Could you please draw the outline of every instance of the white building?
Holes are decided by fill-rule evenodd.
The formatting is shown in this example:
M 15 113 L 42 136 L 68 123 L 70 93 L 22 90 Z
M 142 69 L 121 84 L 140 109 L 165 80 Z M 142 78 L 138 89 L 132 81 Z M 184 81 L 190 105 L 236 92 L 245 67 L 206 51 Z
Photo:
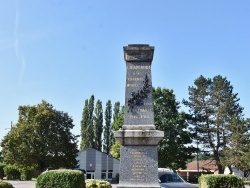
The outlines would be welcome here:
M 240 177 L 244 177 L 244 172 L 238 169 L 234 166 L 230 167 L 232 168 L 232 174 Z M 224 174 L 230 174 L 230 171 L 228 167 L 225 167 Z
M 116 177 L 116 176 L 119 172 L 120 161 L 104 153 L 99 151 L 92 148 L 88 148 L 88 149 L 80 151 L 77 156 L 76 159 L 78 160 L 79 168 L 86 171 L 86 178 L 89 179 L 96 179 L 111 180 Z

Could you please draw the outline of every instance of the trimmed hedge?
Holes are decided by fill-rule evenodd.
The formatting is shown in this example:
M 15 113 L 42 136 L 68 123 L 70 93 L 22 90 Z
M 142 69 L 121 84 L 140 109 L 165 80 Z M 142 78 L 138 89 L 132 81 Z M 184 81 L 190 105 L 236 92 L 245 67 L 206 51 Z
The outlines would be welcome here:
M 9 182 L 1 181 L 0 179 L 0 188 L 13 188 L 12 184 L 8 183 Z
M 51 170 L 46 172 L 45 172 L 38 176 L 36 183 L 36 188 L 79 188 L 85 188 L 84 176 L 83 172 L 82 172 L 78 170 Z
M 3 169 L 5 176 L 6 174 L 7 180 L 15 180 L 17 179 L 22 180 L 31 180 L 33 176 L 35 170 L 34 167 L 19 167 L 15 165 L 4 165 Z M 1 163 L 0 165 L 0 176 L 1 174 Z
M 250 185 L 250 178 L 243 178 L 244 184 L 246 185 Z
M 4 170 L 3 169 L 6 165 L 4 163 L 0 163 L 0 179 L 3 179 L 4 175 Z
M 231 175 L 217 174 L 219 175 L 204 175 L 200 176 L 198 182 L 199 180 L 199 188 L 243 188 L 245 187 L 244 184 L 243 178 L 237 177 L 239 176 Z
M 87 188 L 112 188 L 111 184 L 109 182 L 101 180 L 91 179 L 87 179 L 86 181 L 85 179 L 86 187 Z
M 4 170 L 4 172 L 7 178 L 7 180 L 13 180 L 20 179 L 21 174 L 18 167 L 15 165 L 7 165 L 3 168 Z
M 19 171 L 21 175 L 20 174 L 20 179 L 23 180 L 31 180 L 33 176 L 35 171 L 34 167 L 21 167 L 23 168 L 19 168 Z

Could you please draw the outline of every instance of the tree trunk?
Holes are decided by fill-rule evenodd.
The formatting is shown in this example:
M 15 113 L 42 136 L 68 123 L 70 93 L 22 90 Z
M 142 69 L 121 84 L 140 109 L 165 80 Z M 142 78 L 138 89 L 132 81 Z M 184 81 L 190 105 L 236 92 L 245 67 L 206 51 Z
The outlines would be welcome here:
M 229 168 L 230 171 L 230 174 L 234 173 L 233 172 L 231 165 L 227 167 Z

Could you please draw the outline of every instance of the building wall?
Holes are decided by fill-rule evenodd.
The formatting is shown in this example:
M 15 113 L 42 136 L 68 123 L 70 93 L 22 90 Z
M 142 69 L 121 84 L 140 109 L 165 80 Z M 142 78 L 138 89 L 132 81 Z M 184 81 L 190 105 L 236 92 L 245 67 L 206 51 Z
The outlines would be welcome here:
M 236 167 L 232 167 L 233 175 L 235 175 L 240 177 L 244 177 L 244 172 L 240 170 L 239 171 Z M 226 167 L 224 171 L 224 174 L 230 174 L 230 171 L 228 167 Z
M 94 149 L 90 148 L 87 149 L 79 152 L 77 157 L 76 159 L 78 160 L 79 168 L 85 170 L 87 175 L 87 178 L 102 179 L 106 179 L 112 180 L 119 172 L 120 161 L 106 154 Z

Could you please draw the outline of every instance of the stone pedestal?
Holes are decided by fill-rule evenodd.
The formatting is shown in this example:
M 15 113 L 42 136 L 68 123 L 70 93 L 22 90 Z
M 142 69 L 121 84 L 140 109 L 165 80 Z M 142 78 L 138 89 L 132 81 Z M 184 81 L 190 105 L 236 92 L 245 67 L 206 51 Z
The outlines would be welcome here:
M 164 135 L 162 131 L 152 130 L 121 130 L 113 133 L 115 137 L 121 144 L 121 152 L 120 173 L 119 180 L 120 178 L 119 184 L 117 188 L 140 188 L 144 187 L 145 188 L 159 188 L 158 177 L 158 162 L 157 145 Z
M 154 111 L 152 95 L 152 86 L 151 65 L 155 48 L 148 45 L 137 44 L 135 45 L 129 45 L 124 48 L 124 56 L 126 63 L 126 92 L 124 125 L 121 130 L 113 132 L 115 139 L 121 144 L 120 159 L 120 164 L 119 183 L 118 188 L 159 188 L 158 177 L 158 155 L 157 146 L 159 142 L 164 136 L 164 132 L 162 131 L 155 130 L 154 119 Z

